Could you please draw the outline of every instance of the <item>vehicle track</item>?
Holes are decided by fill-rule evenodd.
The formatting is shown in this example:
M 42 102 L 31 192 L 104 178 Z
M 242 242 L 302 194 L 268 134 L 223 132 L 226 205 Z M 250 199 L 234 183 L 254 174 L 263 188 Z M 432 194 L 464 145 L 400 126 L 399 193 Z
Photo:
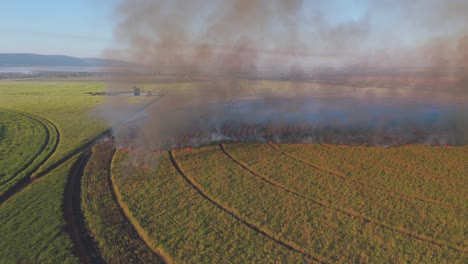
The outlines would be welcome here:
M 308 259 L 320 263 L 327 263 L 324 257 L 320 256 L 314 256 L 308 253 L 303 249 L 296 245 L 290 242 L 284 241 L 278 238 L 270 231 L 251 223 L 247 220 L 238 215 L 229 208 L 217 202 L 206 194 L 201 186 L 192 178 L 183 172 L 180 166 L 177 162 L 172 152 L 173 151 L 168 151 L 169 157 L 171 162 L 181 176 L 198 194 L 211 203 L 219 209 L 243 224 L 251 229 L 256 232 L 262 235 L 280 245 L 294 252 L 302 255 Z
M 2 195 L 0 197 L 0 206 L 5 202 L 18 193 L 30 185 L 49 173 L 80 152 L 89 151 L 92 145 L 104 138 L 112 135 L 112 128 L 109 128 L 94 137 L 85 143 L 46 168 L 37 174 L 37 170 L 40 166 L 36 168 L 36 170 L 31 172 L 28 176 L 24 178 Z M 160 96 L 147 104 L 141 107 L 124 119 L 114 126 L 118 126 L 122 124 L 127 120 L 131 118 L 135 115 L 141 112 L 162 98 L 164 96 Z M 58 129 L 54 123 L 47 120 L 54 128 L 57 133 L 57 141 L 52 152 L 44 161 L 41 165 L 45 163 L 56 150 L 60 141 L 61 136 Z
M 449 180 L 435 176 L 434 174 L 427 172 L 423 172 L 419 170 L 415 169 L 411 166 L 401 164 L 403 168 L 392 165 L 385 164 L 379 161 L 372 159 L 368 157 L 363 157 L 363 160 L 376 165 L 380 167 L 386 168 L 388 170 L 393 170 L 406 171 L 410 173 L 418 176 L 427 180 L 444 186 L 447 187 L 453 188 L 455 186 L 461 187 L 461 189 L 465 189 L 468 188 L 468 185 L 463 182 L 453 182 L 452 186 L 451 187 L 448 183 Z M 403 159 L 402 163 L 406 162 Z
M 38 168 L 39 170 L 43 164 L 48 161 L 51 156 L 55 153 L 57 149 L 61 139 L 61 135 L 57 127 L 54 123 L 47 119 L 41 117 L 42 120 L 43 118 L 44 122 L 46 122 L 52 127 L 57 138 L 56 139 L 51 152 L 48 154 L 44 160 L 44 161 L 32 174 L 33 179 L 36 171 L 37 172 Z M 50 137 L 50 133 L 48 136 Z
M 394 227 L 385 223 L 379 221 L 373 218 L 365 216 L 358 212 L 344 208 L 335 207 L 325 202 L 316 200 L 306 196 L 300 193 L 290 189 L 272 180 L 266 176 L 264 176 L 252 170 L 249 166 L 238 160 L 234 157 L 224 148 L 223 144 L 219 144 L 220 147 L 223 153 L 227 156 L 234 162 L 253 175 L 263 181 L 275 187 L 298 197 L 309 201 L 320 206 L 325 209 L 342 213 L 351 217 L 359 218 L 367 222 L 381 227 L 388 230 L 402 234 L 414 239 L 432 244 L 443 247 L 447 247 L 457 251 L 464 252 L 468 252 L 468 248 L 460 247 L 455 245 L 451 245 L 443 242 L 438 241 L 424 235 L 414 233 L 410 230 L 400 227 Z
M 39 153 L 43 152 L 46 148 L 47 146 L 50 142 L 50 132 L 48 127 L 42 122 L 39 119 L 25 113 L 22 113 L 18 112 L 17 114 L 19 115 L 26 116 L 31 119 L 38 123 L 42 128 L 43 126 L 46 136 L 46 137 L 43 143 L 39 149 L 38 152 Z M 17 169 L 12 175 L 12 177 L 5 179 L 0 182 L 0 186 L 1 185 L 5 184 L 15 179 L 18 174 L 19 174 L 28 168 L 37 159 L 37 155 L 36 157 L 32 158 L 28 161 L 22 166 Z
M 435 160 L 433 156 L 429 156 L 423 152 L 422 156 L 426 157 L 422 160 L 429 161 L 435 163 L 441 163 L 441 159 L 436 159 Z M 414 172 L 416 172 L 421 175 L 423 175 L 426 173 L 411 167 L 411 165 L 406 164 L 406 163 L 405 159 L 403 162 L 405 169 L 410 170 Z M 466 181 L 462 182 L 458 181 L 455 184 L 459 187 L 466 188 L 464 189 L 468 188 L 468 182 Z M 433 178 L 429 178 L 430 180 L 443 183 L 444 182 L 440 179 L 434 176 L 431 177 Z M 410 151 L 415 154 L 413 156 L 413 157 L 417 157 L 416 160 L 420 160 L 422 163 L 420 155 L 418 157 L 418 153 L 414 153 L 414 151 L 415 150 L 410 150 Z M 447 159 L 443 159 L 444 166 L 446 165 L 447 161 L 450 161 L 450 157 L 447 157 Z M 402 168 L 394 167 L 396 169 L 400 169 Z M 387 165 L 387 166 L 392 167 L 394 166 Z M 373 161 L 377 163 L 377 161 L 373 160 Z
M 126 222 L 129 225 L 131 232 L 145 244 L 148 250 L 155 254 L 161 263 L 173 263 L 168 254 L 167 254 L 159 248 L 152 244 L 147 233 L 139 224 L 134 217 L 132 217 L 130 210 L 122 200 L 118 187 L 115 183 L 110 170 L 112 160 L 115 155 L 115 148 L 112 155 L 111 162 L 107 168 L 107 179 L 113 202 L 115 203 Z
M 68 176 L 63 205 L 63 209 L 69 232 L 77 255 L 83 263 L 106 263 L 99 254 L 95 243 L 90 236 L 86 228 L 84 216 L 81 207 L 81 179 L 83 171 L 90 154 L 89 153 L 93 145 L 107 137 L 111 136 L 111 127 L 96 136 L 83 145 L 64 157 L 36 176 L 36 180 L 47 174 L 52 170 L 68 160 L 77 153 L 84 152 L 89 154 L 83 154 L 82 160 L 77 161 L 78 164 L 76 168 L 74 167 L 69 176 Z M 108 165 L 107 177 L 113 199 L 130 226 L 135 230 L 135 228 L 128 217 L 124 212 L 117 199 L 113 185 L 110 172 L 110 164 Z M 162 95 L 153 100 L 149 103 L 140 108 L 135 112 L 117 124 L 116 126 L 122 124 L 126 120 L 139 113 L 162 98 Z M 170 263 L 159 254 L 149 247 L 145 240 L 140 236 L 143 241 L 154 254 L 161 258 L 161 263 Z
M 37 171 L 55 152 L 59 144 L 61 136 L 57 127 L 53 122 L 41 117 L 52 126 L 57 134 L 57 139 L 50 154 L 45 158 L 43 162 L 34 169 L 28 176 L 24 178 L 2 195 L 0 197 L 0 206 L 18 193 L 25 189 L 32 184 L 38 181 L 43 177 L 76 155 L 82 152 L 88 152 L 94 144 L 103 139 L 112 135 L 112 128 L 107 129 L 94 137 L 84 144 L 69 153 L 48 167 L 38 173 Z M 86 239 L 86 235 L 80 233 L 83 232 L 76 223 L 76 221 L 80 222 L 80 218 L 73 221 L 70 217 L 67 222 L 67 215 L 65 217 L 71 238 L 78 257 L 87 264 L 86 260 L 95 260 L 99 264 L 99 257 L 94 256 L 92 253 L 93 248 L 83 248 L 83 241 L 79 241 L 82 239 Z M 141 107 L 118 123 L 114 126 L 122 125 L 127 120 L 131 118 L 135 115 L 143 111 L 161 99 L 163 95 L 151 101 L 147 104 Z M 80 234 L 85 237 L 77 238 L 75 234 Z M 68 177 L 76 178 L 71 172 Z M 70 178 L 66 181 L 70 182 L 74 180 Z M 65 216 L 67 213 L 64 207 L 63 207 Z M 65 206 L 65 199 L 70 199 L 65 197 L 64 198 L 64 204 Z M 73 198 L 71 203 L 76 203 Z M 75 186 L 80 186 L 80 184 L 75 184 Z M 87 254 L 87 256 L 81 255 L 83 254 Z M 71 191 L 76 192 L 77 190 Z
M 333 170 L 328 169 L 316 164 L 303 160 L 280 149 L 272 144 L 267 144 L 272 148 L 285 156 L 289 158 L 297 161 L 317 170 L 324 172 L 328 174 L 342 179 L 350 183 L 362 186 L 366 188 L 374 189 L 381 192 L 395 196 L 398 195 L 406 199 L 410 200 L 414 199 L 419 200 L 423 202 L 429 203 L 445 207 L 456 211 L 462 213 L 465 211 L 453 205 L 442 202 L 428 198 L 420 196 L 403 193 L 377 186 L 364 183 L 357 180 L 353 180 L 341 173 Z
M 400 161 L 400 165 L 405 168 L 394 166 L 396 165 L 385 164 L 377 160 L 376 161 L 376 156 L 371 157 L 367 157 L 362 156 L 361 158 L 369 162 L 377 165 L 380 167 L 384 167 L 391 170 L 395 170 L 406 171 L 417 175 L 428 180 L 442 185 L 451 187 L 456 186 L 464 188 L 468 187 L 468 185 L 464 182 L 460 182 L 458 181 L 451 186 L 447 184 L 448 180 L 437 177 L 436 176 L 425 171 L 421 171 L 420 169 L 416 169 L 413 165 L 409 164 L 405 158 Z M 318 144 L 321 146 L 328 149 L 332 149 L 333 148 L 325 144 Z M 416 153 L 412 157 L 417 157 Z M 432 177 L 426 177 L 426 175 L 430 175 Z M 389 158 L 383 157 L 384 160 Z
M 67 231 L 69 234 L 74 246 L 74 253 L 80 259 L 81 263 L 106 263 L 99 255 L 96 243 L 93 240 L 89 235 L 87 231 L 83 213 L 82 213 L 80 205 L 81 203 L 80 199 L 81 189 L 80 181 L 83 174 L 84 168 L 90 156 L 89 152 L 80 154 L 80 156 L 72 167 L 66 183 L 63 203 L 62 208 L 67 226 Z
M 60 134 L 57 128 L 54 123 L 44 118 L 40 117 L 34 117 L 29 114 L 24 114 L 38 121 L 45 128 L 46 132 L 46 140 L 41 148 L 40 152 L 44 151 L 51 142 L 51 134 L 54 133 L 57 138 L 53 144 L 52 149 L 49 154 L 46 155 L 41 162 L 36 165 L 31 171 L 30 173 L 21 179 L 9 189 L 4 193 L 0 197 L 0 205 L 25 188 L 36 181 L 38 179 L 33 176 L 38 169 L 49 160 L 50 157 L 56 152 L 58 145 L 60 141 Z M 17 174 L 19 173 L 31 165 L 36 159 L 32 159 L 25 167 L 17 172 Z M 54 131 L 52 133 L 49 129 L 44 123 L 48 124 L 52 127 Z M 15 177 L 13 177 L 7 181 L 1 184 L 7 183 Z M 54 169 L 58 167 L 57 165 Z

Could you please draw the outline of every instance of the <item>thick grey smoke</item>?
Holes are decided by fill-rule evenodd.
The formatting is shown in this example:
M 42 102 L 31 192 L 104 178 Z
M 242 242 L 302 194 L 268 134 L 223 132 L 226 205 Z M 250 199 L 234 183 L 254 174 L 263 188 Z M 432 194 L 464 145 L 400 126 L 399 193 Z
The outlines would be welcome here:
M 121 0 L 116 11 L 115 47 L 106 54 L 127 58 L 141 65 L 119 74 L 109 83 L 109 92 L 136 84 L 144 87 L 152 83 L 192 83 L 164 89 L 162 97 L 115 132 L 121 145 L 152 149 L 204 144 L 223 139 L 244 140 L 328 142 L 370 144 L 400 144 L 416 142 L 434 144 L 465 144 L 467 140 L 466 96 L 468 88 L 468 5 L 466 1 L 360 1 L 355 3 L 360 9 L 343 1 L 262 0 Z M 132 109 L 123 99 L 110 98 L 104 107 L 111 121 L 122 119 Z

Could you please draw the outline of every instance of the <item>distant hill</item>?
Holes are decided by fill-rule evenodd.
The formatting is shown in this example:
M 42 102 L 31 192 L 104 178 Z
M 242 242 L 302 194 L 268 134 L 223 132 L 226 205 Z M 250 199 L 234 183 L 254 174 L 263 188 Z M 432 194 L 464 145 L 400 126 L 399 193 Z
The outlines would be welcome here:
M 59 66 L 90 67 L 108 66 L 117 67 L 133 65 L 131 63 L 123 61 L 106 59 L 96 58 L 80 58 L 62 55 L 44 55 L 24 53 L 0 53 L 0 67 L 35 67 L 46 66 L 50 67 Z

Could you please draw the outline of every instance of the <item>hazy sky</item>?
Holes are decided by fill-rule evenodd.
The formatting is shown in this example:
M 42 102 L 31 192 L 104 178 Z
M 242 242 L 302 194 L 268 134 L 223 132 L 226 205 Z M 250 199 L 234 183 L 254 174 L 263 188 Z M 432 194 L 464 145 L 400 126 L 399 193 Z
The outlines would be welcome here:
M 109 0 L 73 0 L 69 1 L 65 0 L 5 0 L 0 2 L 0 53 L 24 53 L 57 54 L 85 57 L 91 57 L 100 56 L 101 51 L 112 44 L 112 18 L 115 1 Z
M 315 43 L 315 50 L 320 53 L 327 49 L 321 46 L 337 45 L 341 47 L 345 43 L 351 48 L 361 50 L 365 53 L 380 52 L 383 45 L 385 49 L 418 47 L 423 43 L 432 39 L 457 37 L 468 32 L 468 1 L 464 0 L 394 0 L 382 0 L 378 1 L 366 0 L 303 0 L 302 10 L 303 16 L 299 23 L 301 39 L 308 45 Z M 133 6 L 144 6 L 144 0 L 125 1 L 121 0 L 74 0 L 70 1 L 60 0 L 4 0 L 0 5 L 0 53 L 23 52 L 46 54 L 61 54 L 84 57 L 101 56 L 105 49 L 121 48 L 121 39 L 112 37 L 122 19 L 122 12 L 115 11 L 119 2 L 126 2 Z M 216 4 L 223 6 L 223 0 L 199 0 L 205 5 L 196 5 L 196 8 L 208 9 Z M 153 19 L 146 27 L 151 32 Z M 142 31 L 143 36 L 147 33 Z

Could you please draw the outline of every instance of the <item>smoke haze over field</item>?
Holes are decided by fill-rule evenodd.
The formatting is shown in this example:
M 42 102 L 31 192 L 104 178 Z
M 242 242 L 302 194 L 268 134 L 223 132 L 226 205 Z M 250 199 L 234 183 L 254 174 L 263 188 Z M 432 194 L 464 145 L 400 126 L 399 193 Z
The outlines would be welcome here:
M 145 111 L 146 115 L 132 124 L 132 133 L 146 146 L 153 148 L 163 145 L 167 138 L 187 136 L 195 125 L 206 138 L 233 138 L 221 131 L 232 122 L 250 127 L 255 138 L 267 139 L 280 137 L 260 129 L 260 125 L 279 127 L 300 125 L 291 121 L 301 114 L 310 116 L 301 120 L 310 126 L 305 134 L 315 134 L 314 142 L 328 137 L 318 134 L 335 129 L 346 131 L 350 127 L 359 130 L 359 135 L 367 135 L 375 139 L 377 133 L 394 133 L 397 143 L 430 142 L 428 138 L 441 137 L 436 143 L 466 144 L 467 119 L 464 104 L 468 88 L 468 2 L 463 0 L 369 1 L 243 0 L 220 1 L 213 0 L 122 0 L 116 12 L 115 46 L 107 51 L 110 56 L 119 55 L 145 65 L 144 73 L 157 80 L 155 74 L 177 74 L 183 81 L 202 80 L 189 90 L 183 89 L 166 90 L 166 96 Z M 326 89 L 285 82 L 283 89 L 272 89 L 276 84 L 260 84 L 251 80 L 263 79 L 313 81 L 323 84 L 338 83 L 355 86 L 350 94 L 348 87 L 332 94 Z M 386 86 L 395 83 L 412 91 L 386 89 L 384 93 L 371 90 L 359 90 L 361 86 L 367 86 L 377 76 L 390 78 L 382 83 Z M 368 102 L 377 98 L 391 104 L 398 104 L 398 109 L 380 108 Z M 135 75 L 129 74 L 110 83 L 109 88 L 119 82 L 135 83 L 139 81 Z M 339 121 L 323 118 L 317 121 L 317 112 L 323 116 L 340 113 Z M 378 124 L 391 129 L 375 129 L 376 120 L 390 120 L 393 125 Z M 421 116 L 403 120 L 404 112 L 419 112 Z M 339 96 L 340 100 L 323 100 L 319 103 L 316 98 L 330 95 Z M 110 99 L 107 106 L 113 110 L 125 107 Z M 278 99 L 278 98 L 311 98 L 304 101 Z M 339 132 L 342 137 L 351 139 L 347 132 Z M 423 136 L 415 130 L 432 131 Z M 128 131 L 121 131 L 123 138 L 128 137 Z M 420 123 L 420 118 L 434 121 Z M 240 100 L 256 102 L 246 105 Z M 413 85 L 424 79 L 423 85 Z M 207 102 L 218 107 L 206 107 Z M 380 116 L 368 112 L 386 113 Z M 258 136 L 257 130 L 262 130 L 262 136 Z M 311 108 L 311 103 L 321 109 Z M 348 143 L 344 140 L 337 143 Z
M 250 71 L 258 67 L 273 67 L 268 64 L 272 61 L 280 62 L 286 68 L 294 65 L 315 66 L 337 66 L 363 64 L 377 64 L 382 67 L 401 66 L 453 67 L 466 64 L 468 28 L 468 2 L 461 0 L 440 1 L 436 0 L 398 1 L 319 1 L 283 0 L 232 0 L 228 1 L 206 0 L 147 0 L 127 1 L 123 0 L 119 6 L 116 17 L 118 22 L 115 31 L 117 46 L 125 49 L 130 58 L 154 67 L 190 67 L 199 68 L 207 65 L 240 71 Z

